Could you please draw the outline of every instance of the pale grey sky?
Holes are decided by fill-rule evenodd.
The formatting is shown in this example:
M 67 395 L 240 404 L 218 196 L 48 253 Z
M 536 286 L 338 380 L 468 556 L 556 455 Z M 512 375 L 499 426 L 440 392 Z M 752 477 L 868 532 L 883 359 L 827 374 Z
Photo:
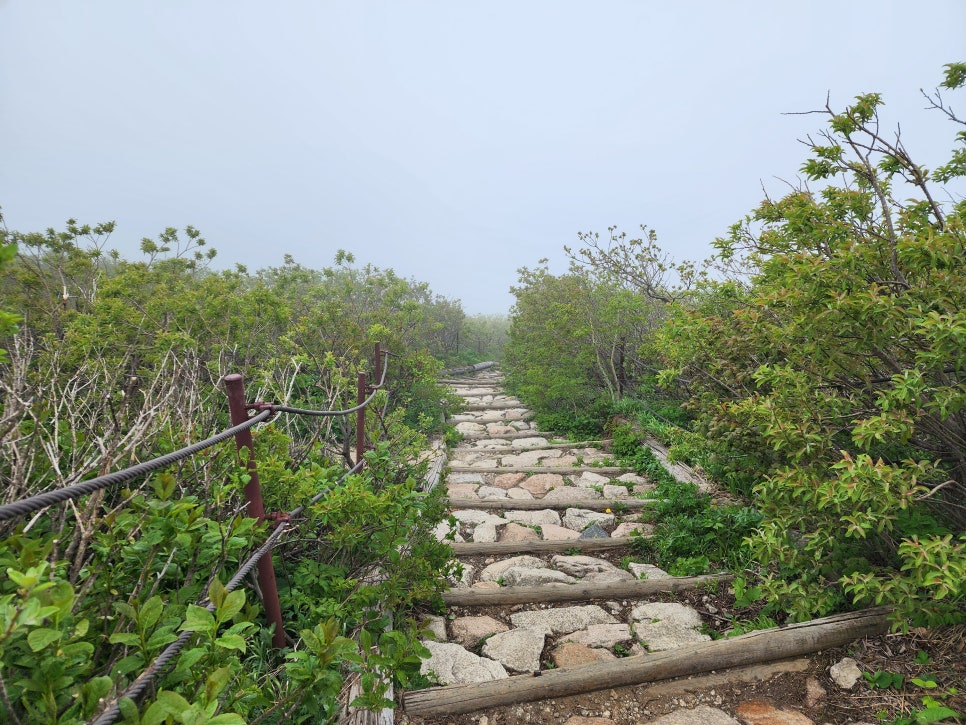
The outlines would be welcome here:
M 918 88 L 932 89 L 942 78 L 942 64 L 966 60 L 966 2 L 959 0 L 660 2 L 601 0 L 374 2 L 201 0 L 0 0 L 0 205 L 10 228 L 25 231 L 61 226 L 69 216 L 86 223 L 117 219 L 112 245 L 135 259 L 139 240 L 171 226 L 195 225 L 219 252 L 216 267 L 279 265 L 287 252 L 307 266 L 327 267 L 340 247 L 358 259 L 431 284 L 434 292 L 462 300 L 468 313 L 506 312 L 517 270 L 547 256 L 558 273 L 566 268 L 562 245 L 575 243 L 577 231 L 654 227 L 663 247 L 678 257 L 703 258 L 712 240 L 759 203 L 763 186 L 777 194 L 796 176 L 806 151 L 796 140 L 822 127 L 820 117 L 781 114 L 849 102 L 858 92 L 883 92 L 886 122 L 902 122 L 903 138 L 920 162 L 932 167 L 945 160 L 956 128 L 926 110 Z

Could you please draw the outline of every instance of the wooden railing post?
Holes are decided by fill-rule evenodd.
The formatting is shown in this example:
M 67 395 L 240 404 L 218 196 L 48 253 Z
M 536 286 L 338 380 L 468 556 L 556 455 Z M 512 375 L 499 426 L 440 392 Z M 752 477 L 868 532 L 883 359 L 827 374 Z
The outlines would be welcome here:
M 267 552 L 258 562 L 258 578 L 267 620 L 270 624 L 274 624 L 273 645 L 277 648 L 283 648 L 285 644 L 285 636 L 271 552 Z M 247 513 L 251 518 L 263 519 L 265 514 L 254 453 L 253 441 L 250 429 L 235 434 L 235 438 L 240 460 L 246 455 L 242 452 L 247 448 L 247 471 L 250 478 L 244 489 L 247 503 Z M 248 420 L 243 380 L 242 375 L 231 374 L 224 377 L 229 404 L 232 425 L 238 425 Z

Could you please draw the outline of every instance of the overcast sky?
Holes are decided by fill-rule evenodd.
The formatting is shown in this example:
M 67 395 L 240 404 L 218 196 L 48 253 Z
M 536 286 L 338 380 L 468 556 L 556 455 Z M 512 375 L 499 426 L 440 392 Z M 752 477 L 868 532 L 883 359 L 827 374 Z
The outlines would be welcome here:
M 307 266 L 327 267 L 340 247 L 368 262 L 426 282 L 440 295 L 461 299 L 468 314 L 507 312 L 517 269 L 549 256 L 553 272 L 566 270 L 562 245 L 575 243 L 577 231 L 654 227 L 662 246 L 678 258 L 704 258 L 713 240 L 761 201 L 763 186 L 775 194 L 796 177 L 806 151 L 796 140 L 821 128 L 822 118 L 782 114 L 844 104 L 861 91 L 883 92 L 888 123 L 902 122 L 903 138 L 920 162 L 932 167 L 946 159 L 956 127 L 925 108 L 918 89 L 937 86 L 945 62 L 966 61 L 966 3 L 962 0 L 777 2 L 549 0 L 424 1 L 0 0 L 0 203 L 9 228 L 26 231 L 62 226 L 66 219 L 119 222 L 111 246 L 136 259 L 139 240 L 171 226 L 195 225 L 219 252 L 216 267 L 279 265 L 286 252 Z M 966 109 L 963 93 L 952 104 Z

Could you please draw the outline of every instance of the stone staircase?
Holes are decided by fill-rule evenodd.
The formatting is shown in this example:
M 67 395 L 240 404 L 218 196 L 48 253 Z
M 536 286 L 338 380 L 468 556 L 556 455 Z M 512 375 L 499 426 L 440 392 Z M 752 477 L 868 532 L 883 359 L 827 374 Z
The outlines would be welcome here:
M 464 569 L 446 596 L 447 615 L 430 617 L 427 623 L 435 638 L 423 641 L 432 656 L 423 662 L 422 672 L 446 687 L 407 693 L 399 723 L 546 723 L 591 724 L 662 722 L 736 723 L 731 714 L 715 708 L 714 686 L 706 700 L 665 699 L 662 707 L 650 708 L 631 698 L 624 700 L 604 681 L 551 697 L 517 699 L 509 688 L 503 705 L 473 708 L 474 686 L 504 680 L 514 682 L 560 670 L 579 672 L 605 662 L 617 667 L 624 658 L 685 648 L 711 640 L 703 630 L 710 604 L 702 611 L 686 601 L 674 601 L 671 592 L 689 590 L 689 600 L 701 602 L 701 586 L 716 586 L 715 577 L 674 578 L 635 553 L 632 537 L 648 535 L 651 527 L 641 519 L 653 484 L 633 471 L 618 467 L 606 451 L 606 441 L 564 442 L 537 430 L 526 407 L 503 392 L 501 373 L 489 369 L 452 385 L 465 402 L 464 412 L 450 418 L 464 438 L 452 454 L 446 479 L 453 523 L 442 523 L 436 533 L 439 539 L 451 541 Z M 434 695 L 453 686 L 465 687 L 451 697 L 460 701 L 452 712 L 434 703 Z M 753 680 L 784 671 L 781 664 L 749 675 Z M 700 704 L 697 709 L 678 705 Z

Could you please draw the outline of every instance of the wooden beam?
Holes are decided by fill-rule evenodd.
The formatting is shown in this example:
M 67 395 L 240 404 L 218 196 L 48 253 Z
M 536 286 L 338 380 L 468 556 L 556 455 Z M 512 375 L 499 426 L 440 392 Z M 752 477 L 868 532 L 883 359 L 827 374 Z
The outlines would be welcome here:
M 614 500 L 588 499 L 577 501 L 561 501 L 541 499 L 526 500 L 510 499 L 482 499 L 449 497 L 449 506 L 454 509 L 501 510 L 565 510 L 569 508 L 579 508 L 596 511 L 641 510 L 658 501 L 657 499 L 646 500 L 636 499 L 618 499 Z
M 449 466 L 449 472 L 462 472 L 485 473 L 489 472 L 506 473 L 516 472 L 537 473 L 557 473 L 561 474 L 589 472 L 606 473 L 633 473 L 632 469 L 621 467 L 580 466 L 556 467 L 539 466 L 535 467 L 513 467 L 505 466 L 488 468 L 469 466 Z
M 503 554 L 546 553 L 562 553 L 572 550 L 578 550 L 582 552 L 602 551 L 625 548 L 629 547 L 634 539 L 630 537 L 620 537 L 618 538 L 578 539 L 555 541 L 535 541 L 479 543 L 470 542 L 462 543 L 448 543 L 456 556 L 493 555 Z
M 474 684 L 440 687 L 405 693 L 402 704 L 407 714 L 420 717 L 460 714 L 492 707 L 632 685 L 798 656 L 829 648 L 842 646 L 860 638 L 884 633 L 889 629 L 888 608 L 881 607 L 771 629 L 755 631 L 738 637 L 708 642 L 672 650 L 566 668 L 543 671 L 540 676 L 524 675 Z
M 549 443 L 537 447 L 527 448 L 515 448 L 511 446 L 505 446 L 497 448 L 465 446 L 456 446 L 455 452 L 500 452 L 521 453 L 534 450 L 558 449 L 605 446 L 613 442 L 609 439 L 605 440 L 572 442 L 560 443 Z M 553 437 L 537 433 L 533 437 L 540 437 L 551 438 Z
M 446 604 L 460 606 L 482 606 L 545 602 L 565 602 L 604 599 L 641 598 L 658 593 L 680 591 L 696 588 L 710 583 L 732 581 L 730 573 L 690 577 L 673 577 L 643 580 L 631 580 L 605 583 L 581 582 L 574 584 L 547 584 L 543 585 L 502 587 L 498 589 L 451 589 L 441 595 Z

